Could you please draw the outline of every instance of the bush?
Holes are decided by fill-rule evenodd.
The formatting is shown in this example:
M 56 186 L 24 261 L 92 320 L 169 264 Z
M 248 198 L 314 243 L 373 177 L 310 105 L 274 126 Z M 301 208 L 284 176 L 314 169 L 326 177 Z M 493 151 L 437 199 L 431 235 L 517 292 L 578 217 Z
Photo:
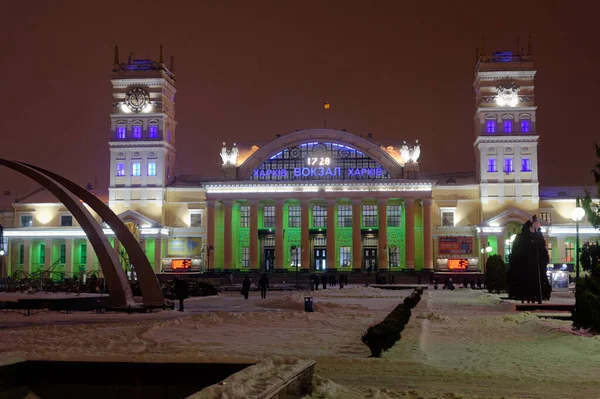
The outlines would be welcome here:
M 576 300 L 575 307 L 572 313 L 573 327 L 576 329 L 583 329 L 595 334 L 600 334 L 600 246 L 597 244 L 591 244 L 587 243 L 582 246 L 580 256 L 581 264 L 584 271 L 589 272 L 589 276 L 585 276 L 577 281 L 576 294 L 575 293 Z
M 410 296 L 405 298 L 402 304 L 398 305 L 382 322 L 374 326 L 368 328 L 367 332 L 363 335 L 362 340 L 370 349 L 372 357 L 381 357 L 382 352 L 391 348 L 401 337 L 401 333 L 411 317 L 411 309 L 415 307 L 421 299 L 422 288 L 419 290 L 415 290 Z
M 493 255 L 488 258 L 486 265 L 486 270 L 485 277 L 486 285 L 488 292 L 493 293 L 499 294 L 499 293 L 507 290 L 507 276 L 505 263 L 500 255 Z
M 188 282 L 188 293 L 189 297 L 205 296 L 218 295 L 218 290 L 212 283 L 204 281 L 198 281 L 189 279 Z M 164 297 L 168 299 L 175 299 L 174 285 L 174 281 L 163 281 L 161 285 Z

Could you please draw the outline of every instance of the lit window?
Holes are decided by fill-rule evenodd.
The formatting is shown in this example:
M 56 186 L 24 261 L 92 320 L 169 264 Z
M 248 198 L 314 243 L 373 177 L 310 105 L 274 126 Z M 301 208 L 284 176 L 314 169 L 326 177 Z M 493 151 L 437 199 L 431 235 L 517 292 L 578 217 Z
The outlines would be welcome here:
M 338 205 L 338 227 L 352 227 L 352 205 Z
M 540 219 L 550 224 L 552 223 L 551 212 L 540 212 Z
M 202 213 L 200 212 L 194 211 L 196 212 L 190 212 L 190 227 L 202 227 Z
M 552 242 L 548 241 L 547 243 L 547 247 L 548 257 L 549 257 L 550 263 L 554 263 L 553 262 L 552 250 L 553 246 Z
M 171 132 L 169 129 L 167 132 L 167 141 L 170 142 L 171 140 Z
M 133 138 L 136 139 L 141 139 L 142 135 L 142 126 L 133 126 Z
M 20 219 L 21 219 L 21 227 L 33 227 L 33 216 L 27 215 L 22 215 Z
M 154 125 L 150 125 L 152 126 L 149 126 L 149 138 L 154 139 L 156 139 L 158 136 L 158 126 Z
M 61 226 L 72 226 L 73 224 L 73 219 L 71 215 L 62 215 L 61 218 Z
M 149 162 L 148 165 L 148 176 L 156 176 L 156 162 Z
M 141 166 L 140 162 L 134 162 L 132 165 L 132 176 L 141 176 Z
M 247 228 L 250 226 L 250 214 L 251 210 L 250 206 L 241 206 L 240 209 L 240 227 Z
M 494 158 L 488 158 L 488 167 L 487 171 L 491 173 L 497 171 L 496 168 L 496 159 Z
M 390 248 L 389 249 L 389 257 L 390 267 L 397 267 L 401 266 L 400 259 L 400 249 L 398 246 L 394 246 Z
M 250 255 L 250 248 L 248 247 L 243 247 L 242 250 L 242 266 L 245 267 L 249 267 Z
M 572 242 L 566 242 L 565 245 L 565 262 L 573 262 L 575 261 L 574 252 L 574 243 Z
M 125 167 L 124 163 L 118 163 L 116 166 L 116 175 L 119 176 L 125 176 Z
M 61 243 L 59 248 L 60 258 L 59 263 L 63 264 L 66 263 L 66 245 L 65 243 Z
M 512 133 L 513 129 L 513 121 L 511 120 L 505 120 L 503 121 L 504 133 Z
M 487 120 L 486 123 L 486 132 L 489 133 L 494 133 L 496 129 L 496 121 L 494 120 Z
M 327 210 L 326 206 L 322 205 L 314 205 L 313 208 L 313 227 L 317 228 L 322 227 L 326 227 L 327 225 Z
M 124 126 L 118 126 L 117 129 L 117 139 L 125 139 L 126 137 L 126 127 Z
M 301 227 L 301 206 L 297 205 L 290 205 L 288 208 L 288 227 Z
M 451 227 L 455 226 L 455 209 L 453 208 L 441 208 L 441 212 L 442 226 L 445 227 Z
M 514 172 L 513 165 L 513 159 L 511 158 L 505 158 L 504 167 L 504 171 L 505 173 L 509 173 Z
M 531 121 L 527 119 L 525 119 L 520 121 L 521 127 L 521 132 L 530 132 L 531 125 Z
M 301 250 L 300 246 L 296 246 L 295 248 L 290 248 L 290 266 L 293 267 L 299 267 L 301 263 Z
M 274 228 L 275 226 L 275 206 L 265 206 L 263 212 L 263 226 L 266 228 Z
M 351 247 L 340 247 L 340 266 L 343 267 L 348 267 L 350 266 L 351 258 Z
M 378 223 L 377 222 L 377 205 L 362 205 L 362 219 L 363 217 L 362 225 L 366 227 L 377 227 Z
M 525 172 L 531 172 L 530 158 L 522 158 L 522 171 Z
M 401 206 L 399 205 L 387 205 L 387 223 L 388 227 L 401 227 Z
M 43 243 L 41 243 L 39 249 L 39 263 L 41 264 L 45 264 L 45 244 Z

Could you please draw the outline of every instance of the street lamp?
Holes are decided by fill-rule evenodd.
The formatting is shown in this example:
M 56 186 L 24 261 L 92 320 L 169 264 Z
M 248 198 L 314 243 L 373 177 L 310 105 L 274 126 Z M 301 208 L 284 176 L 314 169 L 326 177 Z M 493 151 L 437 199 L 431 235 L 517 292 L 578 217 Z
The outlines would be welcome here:
M 579 278 L 579 223 L 585 215 L 585 211 L 580 205 L 580 200 L 579 195 L 576 200 L 576 206 L 573 210 L 571 216 L 572 220 L 576 221 L 576 283 Z
M 300 245 L 296 246 L 294 245 L 290 247 L 290 256 L 293 260 L 296 270 L 296 290 L 298 290 L 299 284 L 299 270 L 298 251 L 296 251 L 302 247 Z

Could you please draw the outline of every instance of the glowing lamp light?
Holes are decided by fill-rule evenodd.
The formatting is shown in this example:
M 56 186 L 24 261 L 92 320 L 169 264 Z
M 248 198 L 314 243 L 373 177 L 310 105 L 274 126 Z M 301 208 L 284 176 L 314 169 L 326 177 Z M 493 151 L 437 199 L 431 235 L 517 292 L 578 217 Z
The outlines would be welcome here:
M 506 245 L 509 245 L 513 242 L 509 239 L 506 239 L 505 242 Z
M 516 239 L 516 234 L 512 234 L 510 238 L 510 241 L 511 243 L 515 241 L 514 240 Z
M 485 252 L 488 253 L 489 253 L 493 250 L 491 246 L 487 246 L 485 249 Z
M 573 210 L 571 214 L 571 217 L 573 221 L 578 222 L 582 220 L 585 215 L 585 210 L 577 204 L 579 206 L 576 206 Z
M 144 113 L 149 113 L 151 112 L 153 108 L 152 103 L 151 105 L 150 103 L 146 105 L 143 110 Z
M 129 106 L 124 103 L 121 103 L 121 108 L 124 113 L 131 113 L 132 111 L 129 107 Z
M 0 251 L 0 256 L 4 256 L 5 252 L 2 248 Z

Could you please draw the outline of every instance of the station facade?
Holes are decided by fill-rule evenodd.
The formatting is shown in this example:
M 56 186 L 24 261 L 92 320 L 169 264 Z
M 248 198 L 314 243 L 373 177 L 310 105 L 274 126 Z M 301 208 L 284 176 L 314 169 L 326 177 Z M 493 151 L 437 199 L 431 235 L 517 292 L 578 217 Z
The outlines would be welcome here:
M 372 136 L 331 129 L 306 129 L 278 136 L 268 143 L 241 145 L 223 143 L 221 150 L 221 176 L 210 179 L 173 175 L 176 154 L 175 83 L 174 64 L 167 66 L 161 52 L 159 60 L 130 60 L 120 64 L 116 49 L 113 70 L 113 109 L 110 120 L 110 181 L 108 203 L 138 238 L 156 272 L 257 271 L 396 271 L 481 272 L 487 255 L 509 256 L 513 236 L 532 215 L 540 217 L 552 264 L 574 263 L 575 255 L 575 226 L 570 217 L 577 195 L 584 195 L 581 187 L 539 187 L 538 141 L 533 58 L 531 54 L 498 53 L 478 56 L 473 83 L 475 91 L 474 130 L 475 173 L 428 173 L 419 169 L 421 147 L 415 138 L 401 137 L 395 142 L 379 142 Z M 98 272 L 98 263 L 84 233 L 63 206 L 42 190 L 37 190 L 0 212 L 0 222 L 4 227 L 2 266 L 4 273 L 30 273 L 49 268 L 58 276 Z M 580 228 L 581 242 L 596 240 L 600 233 L 583 220 Z M 125 269 L 131 269 L 127 256 L 108 228 L 104 229 L 120 255 Z

